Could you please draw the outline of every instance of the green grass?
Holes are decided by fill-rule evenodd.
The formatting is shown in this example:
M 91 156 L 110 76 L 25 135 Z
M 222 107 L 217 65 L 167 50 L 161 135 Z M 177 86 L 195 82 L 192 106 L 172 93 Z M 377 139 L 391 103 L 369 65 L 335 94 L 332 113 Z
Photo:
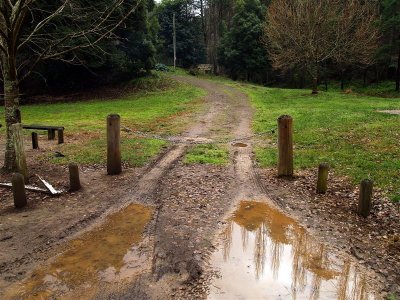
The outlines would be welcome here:
M 376 97 L 393 98 L 400 98 L 400 93 L 395 90 L 395 81 L 387 81 L 376 83 L 369 84 L 365 87 L 362 82 L 358 81 L 353 81 L 353 82 L 345 84 L 344 89 L 346 91 L 350 91 L 351 93 L 363 95 Z M 340 82 L 336 81 L 329 81 L 328 91 L 342 92 L 340 88 Z M 325 87 L 322 83 L 319 88 L 324 91 Z
M 389 294 L 386 299 L 389 300 L 397 300 L 398 299 L 396 295 L 392 294 Z
M 107 155 L 106 150 L 107 145 L 105 139 L 91 139 L 80 146 L 75 144 L 65 145 L 61 151 L 67 157 L 60 158 L 56 158 L 51 155 L 50 160 L 52 163 L 61 164 L 66 164 L 71 161 L 73 161 L 79 164 L 105 164 Z M 122 161 L 131 166 L 142 166 L 148 162 L 159 153 L 163 147 L 167 146 L 167 142 L 155 139 L 146 139 L 123 137 L 121 143 L 121 151 Z
M 29 105 L 21 107 L 24 124 L 56 125 L 65 127 L 66 141 L 65 145 L 61 146 L 60 151 L 67 156 L 62 159 L 51 159 L 52 162 L 63 163 L 70 161 L 76 161 L 83 164 L 104 163 L 105 159 L 106 140 L 105 133 L 105 123 L 107 115 L 111 113 L 121 114 L 121 126 L 136 130 L 152 133 L 165 134 L 175 134 L 181 132 L 188 124 L 190 114 L 201 107 L 201 97 L 206 93 L 200 89 L 194 88 L 188 85 L 175 82 L 170 79 L 157 76 L 139 80 L 136 84 L 144 88 L 152 86 L 152 92 L 140 91 L 117 99 L 86 101 L 68 103 Z M 122 132 L 122 155 L 124 162 L 134 166 L 141 166 L 160 151 L 167 143 L 153 139 L 136 138 L 131 134 Z M 4 108 L 0 108 L 0 118 L 4 120 Z M 3 127 L 0 131 L 3 141 L 5 132 Z M 153 88 L 160 85 L 161 89 Z M 77 138 L 78 142 L 70 141 Z
M 295 164 L 296 168 L 316 168 L 319 163 L 328 162 L 337 174 L 347 176 L 357 185 L 363 178 L 372 178 L 377 186 L 389 192 L 393 199 L 399 193 L 400 185 L 400 154 L 399 147 L 400 133 L 399 128 L 400 116 L 378 113 L 377 110 L 400 109 L 400 98 L 387 99 L 375 97 L 355 95 L 348 95 L 337 92 L 322 92 L 317 96 L 312 96 L 308 90 L 297 90 L 270 88 L 248 85 L 240 85 L 241 89 L 248 93 L 256 110 L 253 127 L 255 132 L 264 132 L 276 126 L 276 120 L 280 115 L 289 114 L 294 118 Z M 277 155 L 276 146 L 256 149 L 256 158 L 263 167 L 271 167 L 277 165 Z
M 202 145 L 198 145 L 191 148 L 187 153 L 184 159 L 184 163 L 189 164 L 207 164 L 220 165 L 224 165 L 228 164 L 229 160 L 229 151 L 224 147 L 219 145 L 207 144 Z

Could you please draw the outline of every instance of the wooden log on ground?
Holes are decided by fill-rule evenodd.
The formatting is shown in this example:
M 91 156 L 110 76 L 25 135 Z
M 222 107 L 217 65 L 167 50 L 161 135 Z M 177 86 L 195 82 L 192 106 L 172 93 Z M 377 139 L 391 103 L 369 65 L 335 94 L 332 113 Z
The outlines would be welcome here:
M 108 175 L 119 175 L 122 171 L 121 159 L 120 142 L 120 115 L 112 114 L 107 117 L 107 171 Z
M 36 132 L 32 132 L 31 137 L 32 135 L 32 149 L 38 149 L 39 147 L 38 138 L 38 134 Z
M 361 182 L 360 189 L 360 191 L 358 207 L 358 213 L 359 215 L 364 217 L 365 218 L 369 216 L 371 211 L 372 205 L 373 184 L 373 180 L 366 179 Z
M 78 191 L 81 187 L 79 172 L 79 168 L 77 164 L 73 163 L 70 163 L 69 166 L 69 171 L 70 185 L 70 189 L 69 189 L 71 192 L 76 191 Z
M 34 186 L 29 185 L 25 185 L 25 190 L 35 192 L 48 194 L 52 194 L 48 191 L 48 189 L 39 188 Z M 0 188 L 7 188 L 12 190 L 12 183 L 0 183 Z
M 14 206 L 17 208 L 22 208 L 26 206 L 27 204 L 27 200 L 26 196 L 25 187 L 24 177 L 23 175 L 18 173 L 14 173 L 12 177 L 12 187 L 14 202 Z
M 29 181 L 25 152 L 24 145 L 22 130 L 22 124 L 18 123 L 11 125 L 12 134 L 16 158 L 16 166 L 18 173 L 22 174 L 24 177 L 25 183 Z
M 48 182 L 41 177 L 42 176 L 37 175 L 37 176 L 39 179 L 44 185 L 49 192 L 50 194 L 54 196 L 62 194 L 64 192 L 61 190 L 57 190 Z
M 323 163 L 319 165 L 318 175 L 317 188 L 317 193 L 321 194 L 325 194 L 327 192 L 328 184 L 329 170 L 329 166 L 327 163 Z
M 58 144 L 63 144 L 64 142 L 64 131 L 63 129 L 59 129 L 57 130 L 58 134 Z
M 278 150 L 279 154 L 278 169 L 278 176 L 292 177 L 294 175 L 293 158 L 293 121 L 292 117 L 287 115 L 282 115 L 278 120 Z

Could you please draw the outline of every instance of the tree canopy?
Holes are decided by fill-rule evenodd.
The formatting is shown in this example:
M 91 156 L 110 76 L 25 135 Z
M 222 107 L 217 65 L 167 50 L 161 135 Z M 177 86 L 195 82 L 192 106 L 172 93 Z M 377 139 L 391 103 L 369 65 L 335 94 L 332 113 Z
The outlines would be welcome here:
M 175 13 L 176 23 L 176 40 L 177 64 L 183 67 L 190 67 L 205 62 L 205 50 L 202 32 L 202 26 L 201 21 L 196 12 L 192 4 L 185 0 L 174 0 L 170 1 L 163 1 L 157 10 L 160 29 L 159 34 L 160 43 L 159 48 L 159 54 L 161 58 L 172 64 L 173 52 L 173 16 Z
M 268 65 L 267 51 L 262 42 L 264 18 L 264 8 L 258 0 L 248 0 L 237 4 L 236 12 L 232 19 L 232 23 L 229 29 L 225 28 L 222 40 L 219 49 L 218 61 L 224 68 L 231 77 L 235 79 L 239 78 L 249 80 L 262 82 L 265 76 Z

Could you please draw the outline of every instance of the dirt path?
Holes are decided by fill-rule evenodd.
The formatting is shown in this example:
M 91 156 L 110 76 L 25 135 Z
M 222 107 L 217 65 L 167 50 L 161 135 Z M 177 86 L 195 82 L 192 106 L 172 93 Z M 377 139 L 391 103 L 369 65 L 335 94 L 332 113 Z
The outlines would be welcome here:
M 23 248 L 23 242 L 28 242 L 27 252 L 19 251 L 12 261 L 0 263 L 0 270 L 10 274 L 2 278 L 4 295 L 10 298 L 20 294 L 27 298 L 75 297 L 93 299 L 212 299 L 255 299 L 245 290 L 231 295 L 227 283 L 217 279 L 224 269 L 237 274 L 238 282 L 245 279 L 240 277 L 240 273 L 249 273 L 231 268 L 229 255 L 220 258 L 235 241 L 234 231 L 226 230 L 244 222 L 239 215 L 251 223 L 242 228 L 242 235 L 248 228 L 249 241 L 259 245 L 255 240 L 254 215 L 248 220 L 245 214 L 258 209 L 270 217 L 259 222 L 269 231 L 284 226 L 297 229 L 291 234 L 279 232 L 271 241 L 283 247 L 292 243 L 292 235 L 301 238 L 309 237 L 310 243 L 294 241 L 315 248 L 330 249 L 320 256 L 335 256 L 335 260 L 345 260 L 348 264 L 338 264 L 340 267 L 361 270 L 347 273 L 353 275 L 362 274 L 362 282 L 368 282 L 380 292 L 379 277 L 373 272 L 359 265 L 354 257 L 343 252 L 330 245 L 336 242 L 329 237 L 313 232 L 324 244 L 313 240 L 296 221 L 282 214 L 274 203 L 285 209 L 291 209 L 287 199 L 293 200 L 297 192 L 290 192 L 285 183 L 273 181 L 255 166 L 251 142 L 246 141 L 240 147 L 228 143 L 231 161 L 228 166 L 188 165 L 182 163 L 182 159 L 190 144 L 176 144 L 169 149 L 156 161 L 146 168 L 125 173 L 117 189 L 113 180 L 103 175 L 89 180 L 109 180 L 110 190 L 103 196 L 93 187 L 83 193 L 97 195 L 105 201 L 112 199 L 114 204 L 95 210 L 88 201 L 87 211 L 93 210 L 85 222 L 74 223 L 69 230 L 55 228 L 48 248 L 27 240 L 5 244 L 6 249 Z M 253 112 L 247 96 L 236 89 L 225 85 L 193 77 L 175 77 L 207 91 L 205 111 L 197 117 L 192 127 L 182 135 L 183 139 L 194 141 L 211 140 L 216 141 L 227 137 L 236 139 L 251 136 L 251 123 Z M 316 254 L 310 250 L 302 249 L 299 257 L 307 262 L 302 263 L 311 275 L 320 274 L 319 278 L 331 278 L 319 264 L 316 272 L 315 260 L 307 260 L 308 255 L 315 259 Z M 117 220 L 130 220 L 130 215 L 139 212 L 140 216 L 132 227 L 121 224 Z M 110 255 L 110 251 L 121 258 L 110 267 L 104 266 Z M 133 239 L 134 243 L 126 246 L 124 242 L 132 231 L 144 238 Z M 313 224 L 301 222 L 311 230 L 323 219 L 316 219 Z M 236 207 L 242 207 L 245 212 L 238 210 L 234 219 L 230 217 Z M 83 271 L 78 259 L 83 257 L 86 259 Z M 267 253 L 266 249 L 255 245 L 256 250 Z M 321 292 L 331 291 L 322 284 Z M 98 249 L 95 255 L 85 249 Z M 234 265 L 240 264 L 240 258 L 235 257 Z M 39 249 L 31 253 L 32 243 Z M 60 236 L 66 237 L 59 242 L 53 242 Z M 78 262 L 76 268 L 71 266 L 71 262 Z M 262 298 L 271 299 L 271 295 L 263 295 Z M 303 194 L 305 201 L 312 196 Z M 29 279 L 18 285 L 24 277 Z M 265 231 L 258 236 L 268 236 Z M 45 261 L 44 267 L 36 267 Z M 305 213 L 296 215 L 301 219 Z M 274 298 L 287 299 L 281 295 Z M 245 239 L 238 244 L 247 244 Z M 113 232 L 113 228 L 118 228 L 119 232 Z M 269 222 L 276 219 L 277 224 Z M 37 226 L 45 225 L 44 221 Z
M 164 177 L 156 193 L 158 209 L 157 218 L 150 231 L 154 234 L 154 241 L 151 272 L 145 272 L 136 278 L 133 284 L 129 283 L 115 291 L 103 290 L 100 298 L 135 299 L 223 299 L 271 299 L 271 295 L 261 296 L 244 288 L 235 294 L 230 294 L 229 287 L 237 281 L 238 286 L 250 286 L 258 280 L 253 279 L 248 282 L 240 275 L 244 270 L 228 269 L 234 276 L 228 274 L 225 282 L 215 281 L 224 267 L 225 259 L 216 258 L 220 252 L 225 253 L 225 249 L 219 250 L 226 239 L 226 226 L 230 227 L 229 217 L 236 206 L 244 200 L 257 200 L 256 206 L 266 202 L 274 207 L 271 200 L 272 196 L 276 200 L 285 193 L 286 189 L 275 185 L 268 188 L 259 175 L 253 159 L 252 144 L 247 142 L 239 147 L 229 144 L 231 163 L 228 167 L 200 166 L 186 166 L 179 159 Z M 208 101 L 216 104 L 214 114 L 205 116 L 206 124 L 213 124 L 204 137 L 216 140 L 228 136 L 235 139 L 249 136 L 251 132 L 250 126 L 253 113 L 247 96 L 237 90 L 224 85 L 194 78 L 179 78 L 209 91 Z M 335 260 L 342 261 L 335 268 L 349 268 L 348 276 L 361 276 L 363 281 L 375 277 L 373 273 L 363 269 L 351 256 L 343 254 L 344 258 L 334 249 L 324 250 L 325 255 L 334 256 Z M 298 243 L 314 249 L 325 246 L 308 237 L 308 242 Z M 342 276 L 340 280 L 346 280 L 351 285 L 369 292 L 368 288 Z M 288 219 L 285 215 L 280 215 L 279 210 L 272 208 L 278 223 Z M 332 290 L 322 284 L 321 293 L 332 294 Z M 301 249 L 307 255 L 316 255 L 309 250 Z M 296 221 L 290 221 L 291 226 L 298 227 Z M 340 292 L 346 294 L 347 284 Z M 232 265 L 239 264 L 237 256 Z M 310 290 L 317 289 L 306 283 Z M 303 228 L 301 236 L 305 238 Z M 371 283 L 372 288 L 378 283 Z M 222 232 L 223 238 L 218 234 Z

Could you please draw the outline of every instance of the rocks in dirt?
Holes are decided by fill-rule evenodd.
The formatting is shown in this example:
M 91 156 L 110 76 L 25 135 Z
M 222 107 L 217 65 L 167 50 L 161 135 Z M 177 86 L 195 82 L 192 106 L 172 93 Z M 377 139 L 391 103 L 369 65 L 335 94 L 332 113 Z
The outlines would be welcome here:
M 203 274 L 203 270 L 201 266 L 199 265 L 199 261 L 195 259 L 192 259 L 187 262 L 186 268 L 190 276 L 190 280 L 197 280 Z
M 160 205 L 156 232 L 155 261 L 154 266 L 156 277 L 160 283 L 170 276 L 175 276 L 175 281 L 179 283 L 179 287 L 169 293 L 172 299 L 191 299 L 204 298 L 207 287 L 204 274 L 207 258 L 214 248 L 211 242 L 215 233 L 219 227 L 224 225 L 223 217 L 230 205 L 230 196 L 226 194 L 232 181 L 228 168 L 205 165 L 190 166 L 178 163 L 163 180 L 163 185 L 157 190 L 157 201 Z
M 365 260 L 365 255 L 362 253 L 360 248 L 356 247 L 350 247 L 350 251 L 353 256 L 354 256 L 358 259 L 361 260 Z
M 12 239 L 13 238 L 13 234 L 9 233 L 7 233 L 3 235 L 0 235 L 0 242 Z

